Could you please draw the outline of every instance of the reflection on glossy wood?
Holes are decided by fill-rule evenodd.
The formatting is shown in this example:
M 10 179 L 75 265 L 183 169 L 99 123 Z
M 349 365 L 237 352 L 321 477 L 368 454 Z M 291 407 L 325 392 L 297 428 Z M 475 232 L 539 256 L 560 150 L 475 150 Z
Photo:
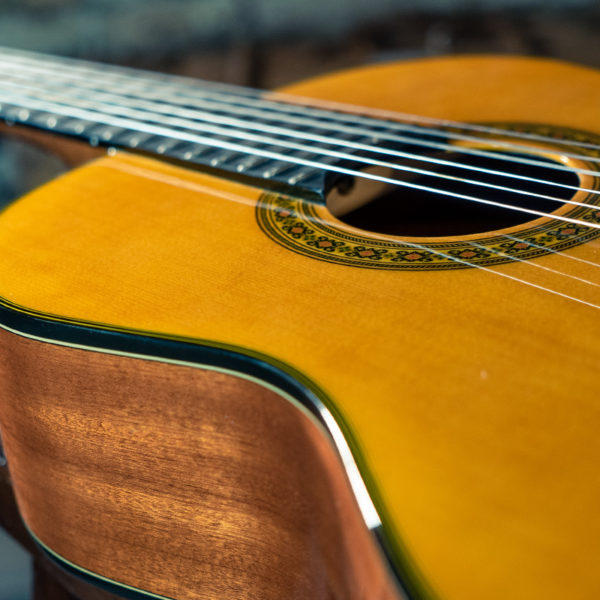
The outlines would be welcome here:
M 63 600 L 67 599 L 94 600 L 116 600 L 120 597 L 101 589 L 96 586 L 85 582 L 77 576 L 71 575 L 51 561 L 33 540 L 24 526 L 15 501 L 12 485 L 7 468 L 0 468 L 0 526 L 7 532 L 25 549 L 31 554 L 33 565 L 32 583 L 33 589 L 32 600 Z
M 323 389 L 351 430 L 362 466 L 396 550 L 439 597 L 455 600 L 597 597 L 600 587 L 596 558 L 600 553 L 598 401 L 597 384 L 599 321 L 597 276 L 600 248 L 597 240 L 527 262 L 506 263 L 485 271 L 397 272 L 344 266 L 300 255 L 273 242 L 256 224 L 256 205 L 262 191 L 144 158 L 119 156 L 87 165 L 11 206 L 0 218 L 0 295 L 17 305 L 64 318 L 218 342 L 251 349 L 295 367 Z M 178 368 L 37 346 L 4 336 L 2 384 L 11 398 L 2 408 L 2 425 L 23 511 L 33 530 L 57 548 L 68 547 L 80 561 L 95 560 L 91 538 L 48 525 L 59 520 L 65 528 L 83 501 L 85 521 L 104 541 L 123 528 L 101 566 L 113 575 L 142 548 L 158 559 L 158 538 L 139 536 L 138 518 L 146 511 L 167 544 L 169 575 L 154 575 L 160 560 L 135 566 L 126 579 L 167 593 L 230 595 L 243 589 L 262 597 L 285 597 L 299 586 L 344 598 L 373 572 L 381 582 L 368 541 L 359 546 L 365 571 L 359 570 L 349 550 L 363 534 L 353 526 L 333 530 L 332 498 L 345 498 L 337 465 L 322 437 L 290 407 L 262 388 L 213 374 L 171 376 Z M 551 124 L 597 133 L 600 76 L 591 70 L 543 61 L 502 58 L 464 58 L 375 67 L 295 87 L 294 92 L 457 120 Z M 47 493 L 32 483 L 47 472 L 69 474 L 55 490 L 60 504 L 46 502 Z M 186 480 L 197 463 L 213 457 L 220 469 L 208 469 L 215 485 Z M 211 408 L 237 402 L 241 393 L 249 398 L 234 410 L 253 412 L 231 424 Z M 156 483 L 136 490 L 138 473 L 154 474 L 173 485 L 174 500 Z M 298 497 L 300 491 L 320 509 L 298 511 L 279 498 Z M 326 536 L 316 552 L 300 523 L 310 523 Z M 185 518 L 176 533 L 164 516 L 173 515 L 172 502 Z M 196 534 L 214 546 L 186 547 L 187 539 Z M 308 583 L 303 576 L 314 567 L 327 576 Z M 344 227 L 323 209 L 319 214 L 332 228 Z M 276 414 L 281 423 L 272 439 L 267 422 Z M 219 432 L 236 423 L 242 428 L 231 438 Z M 260 555 L 243 551 L 249 539 L 261 548 Z M 191 443 L 191 451 L 175 461 L 175 450 Z M 190 419 L 199 419 L 190 432 L 184 426 Z M 75 487 L 75 471 L 86 483 Z M 212 517 L 222 501 L 228 509 Z M 243 534 L 229 536 L 237 523 Z M 170 481 L 173 468 L 184 474 Z M 220 459 L 216 447 L 230 449 Z M 220 560 L 233 548 L 232 561 Z M 145 423 L 161 424 L 150 433 Z M 518 237 L 520 227 L 504 231 Z M 184 500 L 189 490 L 197 503 Z M 224 537 L 206 534 L 218 529 Z
M 287 400 L 255 383 L 215 372 L 46 345 L 3 333 L 1 368 L 3 433 L 21 510 L 28 525 L 45 545 L 72 563 L 126 585 L 174 598 L 363 598 L 368 591 L 383 599 L 393 596 L 379 557 L 365 528 L 334 450 L 315 424 Z

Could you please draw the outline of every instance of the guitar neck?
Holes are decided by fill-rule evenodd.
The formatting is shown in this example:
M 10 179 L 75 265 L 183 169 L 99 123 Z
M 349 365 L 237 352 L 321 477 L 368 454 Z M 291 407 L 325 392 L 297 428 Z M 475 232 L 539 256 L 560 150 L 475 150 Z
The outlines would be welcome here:
M 306 117 L 294 118 L 296 106 L 277 103 L 281 108 L 276 112 L 267 112 L 264 107 L 275 102 L 265 102 L 257 92 L 233 86 L 201 82 L 181 77 L 155 74 L 122 67 L 107 67 L 84 61 L 44 56 L 10 49 L 0 49 L 0 66 L 3 76 L 0 86 L 0 117 L 10 125 L 18 124 L 80 139 L 92 145 L 123 149 L 157 156 L 215 172 L 231 174 L 245 182 L 283 191 L 289 190 L 321 200 L 345 176 L 336 169 L 360 167 L 333 155 L 324 162 L 321 151 L 330 145 L 313 141 L 305 150 L 301 143 L 306 133 Z M 367 143 L 370 136 L 357 134 L 346 137 Z M 280 114 L 287 117 L 282 123 L 272 121 Z M 322 137 L 331 136 L 331 131 L 325 130 Z M 315 110 L 315 117 L 327 112 Z

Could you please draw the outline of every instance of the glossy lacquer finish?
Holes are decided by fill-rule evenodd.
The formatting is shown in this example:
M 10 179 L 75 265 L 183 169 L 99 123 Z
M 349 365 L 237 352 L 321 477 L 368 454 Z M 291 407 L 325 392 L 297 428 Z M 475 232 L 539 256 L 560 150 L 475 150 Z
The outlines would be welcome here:
M 348 597 L 373 593 L 378 597 L 392 597 L 374 545 L 357 511 L 331 445 L 313 420 L 285 397 L 246 378 L 215 371 L 44 344 L 2 332 L 3 418 L 6 443 L 11 452 L 11 472 L 26 524 L 46 547 L 74 565 L 118 583 L 171 598 L 211 598 Z M 58 376 L 57 365 L 69 367 Z
M 392 565 L 414 598 L 593 598 L 600 590 L 596 561 L 600 546 L 596 371 L 599 333 L 597 279 L 598 241 L 591 235 L 529 259 L 467 268 L 380 268 L 372 258 L 379 243 L 398 243 L 397 238 L 363 232 L 341 223 L 323 208 L 266 196 L 259 190 L 137 157 L 118 155 L 81 168 L 9 207 L 0 217 L 0 292 L 14 311 L 56 320 L 47 337 L 66 320 L 142 335 L 185 339 L 255 357 L 296 378 L 334 414 L 351 447 L 383 525 L 382 534 Z M 125 356 L 50 346 L 6 333 L 2 337 L 3 401 L 0 417 L 21 510 L 34 534 L 55 553 L 91 571 L 158 594 L 186 598 L 279 597 L 298 597 L 379 598 L 395 593 L 382 554 L 367 531 L 340 461 L 323 428 L 287 398 L 253 380 Z M 592 143 L 600 131 L 597 99 L 600 76 L 589 70 L 550 62 L 503 58 L 462 58 L 375 67 L 319 80 L 292 89 L 298 94 L 464 121 L 553 126 Z M 473 241 L 487 248 L 501 235 L 529 235 L 542 244 L 541 227 L 555 227 L 555 219 L 545 216 L 523 226 L 444 240 L 418 240 L 425 245 Z M 357 264 L 334 260 L 328 245 L 340 235 L 351 236 Z M 321 246 L 294 247 L 312 225 L 328 232 Z M 274 229 L 291 213 L 299 217 L 289 245 Z M 202 467 L 212 460 L 214 470 L 205 489 Z M 592 149 L 588 158 L 570 161 L 594 169 Z M 560 150 L 547 143 L 543 151 L 560 159 Z M 578 193 L 581 202 L 596 202 L 594 194 Z

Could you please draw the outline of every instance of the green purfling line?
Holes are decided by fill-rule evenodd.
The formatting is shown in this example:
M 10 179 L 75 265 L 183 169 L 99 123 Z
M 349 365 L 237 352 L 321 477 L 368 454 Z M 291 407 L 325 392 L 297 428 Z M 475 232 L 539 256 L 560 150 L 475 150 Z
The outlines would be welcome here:
M 93 572 L 70 561 L 53 550 L 42 541 L 31 529 L 26 522 L 24 524 L 28 532 L 36 543 L 48 554 L 59 563 L 86 576 L 100 581 L 115 587 L 124 589 L 137 594 L 141 594 L 147 597 L 159 600 L 176 600 L 173 598 L 160 595 L 134 587 L 124 583 L 119 582 Z

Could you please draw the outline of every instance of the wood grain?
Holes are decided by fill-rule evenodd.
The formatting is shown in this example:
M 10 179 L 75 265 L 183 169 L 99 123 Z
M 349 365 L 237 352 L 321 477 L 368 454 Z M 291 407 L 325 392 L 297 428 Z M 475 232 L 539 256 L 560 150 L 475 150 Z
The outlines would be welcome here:
M 1 333 L 0 388 L 3 399 L 0 411 L 7 454 L 22 515 L 30 528 L 48 547 L 75 565 L 132 587 L 177 599 L 310 597 L 315 599 L 376 597 L 392 599 L 393 593 L 379 556 L 362 521 L 334 449 L 314 423 L 284 398 L 250 381 L 210 371 L 59 347 Z
M 596 273 L 600 257 L 598 239 L 527 262 L 506 263 L 485 271 L 395 272 L 338 265 L 294 253 L 265 236 L 255 219 L 262 191 L 144 158 L 123 155 L 94 162 L 14 204 L 0 216 L 0 295 L 18 306 L 63 318 L 217 342 L 253 350 L 293 366 L 323 389 L 352 433 L 364 473 L 377 497 L 387 531 L 398 541 L 397 552 L 409 558 L 437 596 L 454 600 L 516 598 L 594 598 L 600 594 L 596 557 L 600 554 L 600 499 L 597 382 L 600 301 Z M 295 87 L 297 93 L 452 119 L 482 122 L 519 122 L 549 124 L 600 134 L 597 103 L 600 75 L 588 69 L 533 59 L 462 57 L 372 67 Z M 49 394 L 24 418 L 13 403 L 0 419 L 14 453 L 40 414 L 61 431 L 71 416 L 71 400 L 55 414 Z M 293 566 L 289 554 L 278 549 L 276 563 L 250 566 L 244 553 L 235 560 L 267 583 Z M 92 465 L 126 445 L 121 431 L 112 445 L 80 439 L 76 447 Z M 31 382 L 51 380 L 36 371 L 39 352 L 19 361 L 8 344 L 1 357 L 10 373 L 32 369 Z M 94 387 L 84 396 L 95 419 L 110 431 L 112 421 L 100 421 L 116 398 Z M 282 518 L 269 516 L 260 528 L 259 508 L 248 505 L 258 542 L 266 551 Z M 120 504 L 114 491 L 115 512 L 102 514 L 110 524 L 125 522 L 137 505 Z M 60 373 L 67 400 L 88 378 L 71 383 L 69 372 L 57 362 L 48 372 Z M 20 449 L 35 474 L 48 463 L 31 446 Z M 23 377 L 5 379 L 15 398 L 30 396 Z M 344 231 L 344 226 L 324 210 L 319 213 L 329 226 Z M 153 469 L 160 462 L 145 445 L 140 453 Z M 267 462 L 271 475 L 289 473 L 271 457 Z M 150 376 L 134 395 L 137 399 L 154 386 Z M 172 393 L 192 401 L 183 383 Z M 27 486 L 24 467 L 15 478 L 17 485 Z M 242 585 L 223 578 L 207 585 Z M 62 515 L 44 504 L 48 520 Z M 200 497 L 217 500 L 218 486 Z M 305 543 L 300 566 L 311 559 Z M 516 227 L 502 231 L 518 237 L 523 229 Z M 198 564 L 212 564 L 209 557 L 197 555 Z M 252 469 L 236 477 L 260 476 Z M 112 366 L 116 383 L 121 381 L 118 367 Z M 211 515 L 210 501 L 199 514 Z M 35 444 L 52 439 L 43 433 Z M 98 522 L 101 514 L 88 511 Z
M 75 598 L 81 600 L 115 600 L 120 597 L 99 588 L 95 585 L 84 582 L 80 577 L 71 575 L 53 561 L 49 559 L 34 541 L 24 525 L 15 500 L 13 488 L 8 471 L 5 467 L 0 467 L 0 526 L 8 533 L 30 554 L 33 565 L 33 572 L 32 576 L 33 586 L 32 600 L 63 600 L 67 598 Z

